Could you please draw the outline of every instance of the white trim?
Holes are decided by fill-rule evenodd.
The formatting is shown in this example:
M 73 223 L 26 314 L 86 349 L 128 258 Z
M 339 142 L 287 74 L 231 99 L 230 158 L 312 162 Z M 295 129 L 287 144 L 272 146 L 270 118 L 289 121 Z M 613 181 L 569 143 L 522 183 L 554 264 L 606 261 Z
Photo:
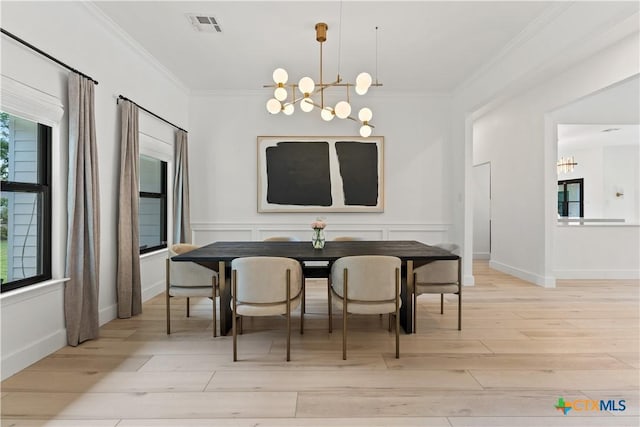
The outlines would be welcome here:
M 60 121 L 64 112 L 64 108 L 61 100 L 57 98 L 2 74 L 0 82 L 0 103 L 2 111 L 33 121 L 42 123 L 49 126 L 56 126 Z
M 101 326 L 117 318 L 117 304 L 113 304 L 99 310 L 99 325 Z
M 579 270 L 555 270 L 554 273 L 557 279 L 593 280 L 636 280 L 640 279 L 640 270 L 627 269 L 605 270 L 587 270 L 581 269 Z
M 473 275 L 464 275 L 462 281 L 463 279 L 463 286 L 475 286 L 475 279 Z
M 26 367 L 36 362 L 50 354 L 66 346 L 67 342 L 66 329 L 60 329 L 36 341 L 31 342 L 27 345 L 2 358 L 1 380 L 8 378 Z
M 386 90 L 378 92 L 374 87 L 367 95 L 367 99 L 384 98 L 400 98 L 404 99 L 411 98 L 452 98 L 452 91 L 430 91 Z M 265 89 L 243 89 L 239 90 L 223 89 L 197 89 L 190 92 L 191 97 L 207 98 L 208 97 L 257 97 L 269 99 L 269 91 Z
M 164 292 L 167 284 L 163 281 L 159 281 L 157 282 L 145 287 L 142 291 L 142 301 L 143 303 Z
M 158 60 L 138 42 L 129 35 L 97 6 L 91 2 L 82 1 L 81 3 L 105 28 L 109 32 L 113 34 L 130 47 L 140 58 L 153 67 L 179 87 L 184 92 L 188 94 L 190 90 L 188 86 Z
M 140 260 L 143 260 L 149 258 L 155 257 L 162 254 L 165 259 L 168 252 L 168 248 L 161 248 L 163 249 L 159 249 L 156 251 L 150 252 L 143 254 L 140 255 Z
M 452 225 L 449 223 L 408 223 L 404 222 L 374 223 L 363 224 L 362 222 L 332 222 L 328 225 L 332 229 L 337 229 L 345 227 L 362 229 L 378 229 L 384 227 L 391 227 L 395 230 L 400 230 L 409 231 L 419 229 L 419 230 L 440 231 L 449 231 Z M 286 229 L 299 229 L 310 230 L 310 223 L 305 222 L 304 225 L 292 225 L 290 221 L 285 221 L 281 223 L 248 221 L 228 222 L 209 222 L 201 221 L 199 222 L 192 222 L 192 228 L 204 229 L 223 228 L 249 228 L 274 227 L 271 229 Z
M 202 222 L 192 222 L 192 242 L 210 241 L 209 238 L 198 239 L 199 235 L 204 235 L 211 232 L 235 233 L 242 234 L 248 240 L 261 240 L 266 236 L 275 232 L 278 234 L 293 235 L 300 237 L 310 235 L 311 231 L 309 224 L 273 223 L 261 223 L 255 222 L 222 223 Z M 439 243 L 445 241 L 450 241 L 451 224 L 409 224 L 397 223 L 375 224 L 349 223 L 345 222 L 333 223 L 329 224 L 328 231 L 332 234 L 341 234 L 358 236 L 364 234 L 370 239 L 375 232 L 378 240 L 393 240 L 394 233 L 404 234 L 409 233 L 415 233 L 415 240 L 420 241 L 426 233 L 441 233 L 445 238 L 428 243 Z M 406 240 L 406 236 L 400 236 L 399 239 Z
M 488 263 L 491 268 L 499 271 L 516 277 L 521 279 L 546 288 L 556 288 L 556 281 L 554 277 L 544 277 L 531 272 L 520 269 L 501 263 L 497 261 L 492 260 Z
M 5 292 L 0 295 L 0 306 L 4 307 L 16 304 L 53 292 L 64 290 L 64 283 L 70 279 L 68 278 L 64 278 L 60 279 L 53 279 Z
M 535 36 L 539 35 L 540 31 L 552 22 L 570 7 L 572 3 L 554 3 L 547 8 L 523 30 L 513 38 L 495 55 L 485 62 L 476 72 L 466 79 L 453 90 L 453 94 L 457 95 L 465 90 L 482 77 L 492 72 L 498 63 L 503 60 L 510 54 L 515 51 Z

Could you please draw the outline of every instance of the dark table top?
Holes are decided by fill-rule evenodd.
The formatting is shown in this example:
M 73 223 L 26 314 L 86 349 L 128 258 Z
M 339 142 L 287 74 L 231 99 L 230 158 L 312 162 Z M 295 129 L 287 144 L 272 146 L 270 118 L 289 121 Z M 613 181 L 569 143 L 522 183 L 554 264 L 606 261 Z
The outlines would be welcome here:
M 272 256 L 292 258 L 301 261 L 334 261 L 341 257 L 361 255 L 384 255 L 395 256 L 404 261 L 410 260 L 417 261 L 456 260 L 460 257 L 442 248 L 431 246 L 415 241 L 327 241 L 323 249 L 313 249 L 311 242 L 252 241 L 216 242 L 199 248 L 187 253 L 173 257 L 172 260 L 177 261 L 206 262 L 229 262 L 236 258 L 254 256 Z

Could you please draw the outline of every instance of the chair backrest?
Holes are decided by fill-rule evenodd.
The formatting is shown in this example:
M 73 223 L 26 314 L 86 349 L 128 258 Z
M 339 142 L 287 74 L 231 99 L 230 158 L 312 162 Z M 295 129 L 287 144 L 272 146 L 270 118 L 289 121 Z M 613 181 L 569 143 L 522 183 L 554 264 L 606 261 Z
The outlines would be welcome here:
M 359 237 L 347 236 L 339 236 L 332 239 L 334 241 L 361 241 L 365 239 L 363 239 Z
M 212 270 L 198 264 L 192 262 L 174 261 L 169 261 L 170 276 L 169 286 L 188 287 L 201 287 L 212 286 L 212 278 L 216 273 Z M 182 243 L 175 244 L 168 248 L 168 254 L 169 258 L 186 253 L 198 248 L 198 246 Z
M 419 267 L 414 270 L 416 282 L 423 284 L 458 284 L 458 260 L 438 260 Z
M 176 243 L 178 244 L 174 244 L 169 248 L 170 254 L 172 251 L 174 255 L 178 255 L 189 252 L 198 248 L 198 246 L 192 244 L 184 243 Z
M 258 303 L 262 304 L 286 302 L 287 270 L 290 270 L 290 279 L 291 289 L 290 298 L 292 299 L 302 291 L 302 269 L 300 263 L 293 259 L 281 257 L 245 257 L 232 260 L 231 268 L 235 270 L 237 291 L 236 297 L 238 301 L 246 303 Z
M 446 250 L 456 255 L 460 255 L 460 250 L 459 245 L 458 245 L 454 243 L 440 243 L 438 244 L 432 245 Z
M 266 238 L 265 237 L 264 241 L 292 241 L 292 242 L 296 241 L 300 241 L 300 239 L 296 237 L 288 236 L 274 236 Z
M 340 258 L 333 263 L 331 270 L 331 285 L 333 289 L 340 297 L 344 298 L 344 270 L 347 269 L 348 291 L 347 299 L 363 301 L 388 301 L 396 299 L 395 290 L 396 274 L 400 274 L 401 262 L 400 258 L 389 256 L 351 256 Z
M 424 284 L 458 284 L 458 260 L 438 260 L 419 267 L 414 270 L 417 283 L 418 282 Z M 441 243 L 432 246 L 444 249 L 456 255 L 459 255 L 459 245 L 452 243 Z

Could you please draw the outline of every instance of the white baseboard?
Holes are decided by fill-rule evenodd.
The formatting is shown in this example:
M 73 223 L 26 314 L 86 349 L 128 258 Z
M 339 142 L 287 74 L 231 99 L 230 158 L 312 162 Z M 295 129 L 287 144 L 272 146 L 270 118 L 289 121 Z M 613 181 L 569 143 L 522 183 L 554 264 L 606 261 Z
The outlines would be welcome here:
M 166 285 L 165 281 L 159 281 L 142 289 L 142 301 L 143 303 L 149 300 L 165 291 Z
M 640 270 L 587 270 L 581 269 L 579 270 L 555 270 L 554 273 L 557 279 L 570 279 L 591 280 L 595 280 L 599 279 L 604 280 L 636 280 L 640 279 Z
M 26 346 L 6 356 L 3 356 L 1 364 L 2 368 L 1 373 L 1 379 L 4 380 L 32 364 L 67 345 L 66 329 L 61 329 L 37 341 L 30 343 Z
M 466 275 L 462 277 L 463 282 L 463 286 L 474 286 L 475 284 L 475 279 L 473 275 Z
M 488 252 L 479 252 L 477 253 L 473 253 L 473 259 L 476 260 L 490 260 L 490 253 Z
M 489 261 L 489 266 L 494 269 L 521 279 L 535 284 L 547 288 L 554 288 L 556 285 L 554 277 L 543 276 L 514 267 L 504 264 L 494 260 Z
M 113 304 L 100 310 L 99 311 L 99 325 L 101 326 L 116 318 L 117 318 L 117 304 Z
M 142 289 L 142 295 L 141 295 L 143 303 L 163 292 L 165 288 L 165 284 L 164 281 L 159 281 Z M 100 310 L 99 313 L 99 323 L 101 326 L 117 318 L 117 304 L 113 304 Z

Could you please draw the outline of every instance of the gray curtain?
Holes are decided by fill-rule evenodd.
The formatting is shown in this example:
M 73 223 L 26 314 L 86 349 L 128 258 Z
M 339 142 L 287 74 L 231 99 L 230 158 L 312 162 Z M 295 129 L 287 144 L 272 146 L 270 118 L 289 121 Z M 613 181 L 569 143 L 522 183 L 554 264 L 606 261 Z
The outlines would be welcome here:
M 98 166 L 95 124 L 94 93 L 95 84 L 90 80 L 75 73 L 70 73 L 68 81 L 69 113 L 69 152 L 67 212 L 68 216 L 67 242 L 65 276 L 69 278 L 64 290 L 64 308 L 68 345 L 75 346 L 87 340 L 98 338 L 99 334 L 98 302 L 99 288 L 99 250 L 100 234 Z
M 140 266 L 139 241 L 139 183 L 139 111 L 137 106 L 129 101 L 123 99 L 120 103 L 121 121 L 121 141 L 120 145 L 121 155 L 118 205 L 117 290 L 118 318 L 127 318 L 142 313 Z
M 174 153 L 175 167 L 175 171 L 173 187 L 173 195 L 174 199 L 173 208 L 173 243 L 191 243 L 191 232 L 189 202 L 188 154 L 187 139 L 187 132 L 179 130 L 176 135 L 175 149 Z

